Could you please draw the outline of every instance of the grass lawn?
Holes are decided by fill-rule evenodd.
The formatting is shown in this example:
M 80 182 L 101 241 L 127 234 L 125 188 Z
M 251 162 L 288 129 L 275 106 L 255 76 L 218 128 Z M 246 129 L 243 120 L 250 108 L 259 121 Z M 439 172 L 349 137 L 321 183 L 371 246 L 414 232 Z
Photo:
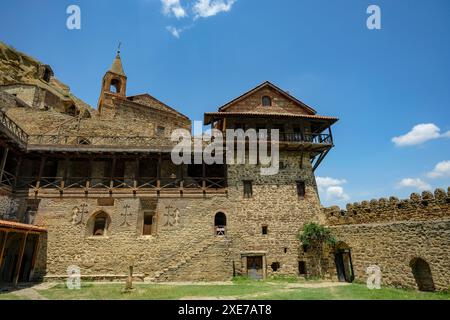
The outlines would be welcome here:
M 84 283 L 80 290 L 68 290 L 64 284 L 58 284 L 50 288 L 42 289 L 33 289 L 42 297 L 53 300 L 72 300 L 76 299 L 89 300 L 98 300 L 137 299 L 141 300 L 150 299 L 158 300 L 191 299 L 268 300 L 399 300 L 450 300 L 450 293 L 428 293 L 384 287 L 380 290 L 370 290 L 363 284 L 342 285 L 315 281 L 298 281 L 272 280 L 257 282 L 240 280 L 227 284 L 201 284 L 178 285 L 156 284 L 134 284 L 135 290 L 131 293 L 124 294 L 121 292 L 124 285 L 116 283 Z M 0 293 L 0 300 L 26 299 L 27 297 L 14 293 Z

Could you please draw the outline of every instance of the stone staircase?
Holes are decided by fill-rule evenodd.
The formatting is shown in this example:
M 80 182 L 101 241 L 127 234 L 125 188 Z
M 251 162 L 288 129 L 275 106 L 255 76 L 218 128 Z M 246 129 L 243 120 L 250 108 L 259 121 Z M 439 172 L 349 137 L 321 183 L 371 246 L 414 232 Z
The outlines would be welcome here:
M 170 273 L 175 273 L 181 268 L 186 265 L 193 260 L 197 258 L 203 253 L 211 247 L 215 245 L 222 238 L 217 238 L 212 236 L 200 241 L 192 241 L 191 243 L 180 246 L 180 250 L 166 265 L 166 267 L 154 273 L 152 277 L 145 278 L 144 281 L 147 282 L 159 282 L 170 281 Z M 185 251 L 184 250 L 189 248 L 193 248 L 191 250 Z

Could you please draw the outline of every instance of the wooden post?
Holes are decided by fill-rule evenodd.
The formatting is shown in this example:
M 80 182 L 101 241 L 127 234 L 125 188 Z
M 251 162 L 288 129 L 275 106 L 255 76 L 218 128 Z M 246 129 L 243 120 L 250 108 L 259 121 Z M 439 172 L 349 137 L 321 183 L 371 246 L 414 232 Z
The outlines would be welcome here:
M 22 265 L 23 257 L 25 250 L 28 233 L 25 233 L 22 241 L 20 245 L 19 254 L 19 258 L 17 262 L 16 268 L 13 280 L 13 286 L 16 287 L 18 283 L 20 275 L 20 270 Z
M 39 189 L 40 187 L 40 181 L 42 177 L 43 172 L 45 165 L 46 158 L 42 156 L 40 165 L 39 169 L 39 171 L 38 175 L 36 179 L 37 181 L 36 185 L 36 189 Z
M 92 176 L 93 168 L 93 159 L 91 156 L 89 159 L 89 163 L 87 175 L 86 184 L 86 189 L 89 189 L 91 185 Z
M 135 161 L 134 179 L 134 183 L 133 187 L 136 189 L 138 185 L 139 175 L 139 170 L 140 160 L 138 156 Z
M 161 186 L 161 176 L 162 160 L 162 153 L 159 153 L 158 157 L 157 170 L 157 188 L 159 189 Z
M 39 248 L 41 235 L 39 233 L 37 236 L 37 239 L 35 243 L 32 259 L 30 271 L 30 279 L 27 280 L 29 280 L 33 278 L 35 269 L 35 266 L 38 254 L 39 254 Z
M 202 163 L 202 187 L 204 191 L 206 188 L 206 165 L 204 161 Z
M 110 181 L 110 188 L 113 189 L 114 185 L 114 177 L 116 166 L 116 164 L 117 160 L 115 156 L 112 160 L 111 172 Z
M 2 269 L 2 267 L 4 253 L 6 246 L 8 235 L 9 232 L 7 231 L 5 231 L 5 235 L 3 243 L 1 248 L 0 249 L 0 273 Z
M 334 143 L 332 131 L 331 126 L 328 127 L 330 128 L 328 128 L 331 141 L 331 142 L 334 146 Z
M 63 163 L 63 174 L 61 184 L 61 190 L 64 190 L 67 180 L 69 165 L 69 158 L 67 157 L 65 157 Z
M 15 180 L 14 187 L 17 187 L 19 180 L 20 171 L 22 162 L 22 156 L 20 156 L 18 160 L 16 165 L 15 176 Z
M 9 152 L 9 148 L 7 147 L 5 147 L 4 150 L 3 155 L 0 166 L 0 182 L 4 181 L 3 180 L 4 169 L 6 164 L 7 158 Z

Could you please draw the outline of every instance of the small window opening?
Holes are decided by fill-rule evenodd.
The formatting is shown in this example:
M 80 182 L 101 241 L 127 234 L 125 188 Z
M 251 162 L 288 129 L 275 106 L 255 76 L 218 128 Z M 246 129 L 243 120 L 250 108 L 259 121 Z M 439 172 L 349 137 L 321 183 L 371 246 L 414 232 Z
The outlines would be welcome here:
M 262 105 L 266 107 L 272 106 L 272 99 L 268 96 L 264 96 L 262 99 Z
M 277 272 L 280 268 L 280 263 L 278 262 L 273 262 L 271 265 L 272 270 L 273 272 Z
M 253 197 L 252 182 L 253 181 L 243 181 L 244 187 L 244 198 L 246 198 L 248 199 Z
M 157 133 L 160 135 L 164 135 L 165 133 L 165 127 L 162 126 L 158 126 L 157 129 Z
M 268 233 L 268 226 L 262 226 L 262 233 L 263 235 L 267 235 Z
M 306 186 L 304 181 L 297 181 L 297 191 L 299 198 L 304 198 L 306 194 Z
M 150 212 L 146 212 L 144 213 L 143 230 L 143 235 L 152 235 L 152 228 L 153 224 L 154 214 Z

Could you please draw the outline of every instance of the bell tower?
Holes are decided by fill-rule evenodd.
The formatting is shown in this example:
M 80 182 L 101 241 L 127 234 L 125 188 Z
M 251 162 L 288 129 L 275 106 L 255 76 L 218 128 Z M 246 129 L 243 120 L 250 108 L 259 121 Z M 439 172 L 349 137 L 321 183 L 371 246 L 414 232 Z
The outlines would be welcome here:
M 119 49 L 111 67 L 106 73 L 103 78 L 101 92 L 99 99 L 98 106 L 98 110 L 101 117 L 109 118 L 113 118 L 115 114 L 116 109 L 114 101 L 118 99 L 126 99 L 126 90 L 127 78 L 123 69 L 120 54 L 120 44 Z

